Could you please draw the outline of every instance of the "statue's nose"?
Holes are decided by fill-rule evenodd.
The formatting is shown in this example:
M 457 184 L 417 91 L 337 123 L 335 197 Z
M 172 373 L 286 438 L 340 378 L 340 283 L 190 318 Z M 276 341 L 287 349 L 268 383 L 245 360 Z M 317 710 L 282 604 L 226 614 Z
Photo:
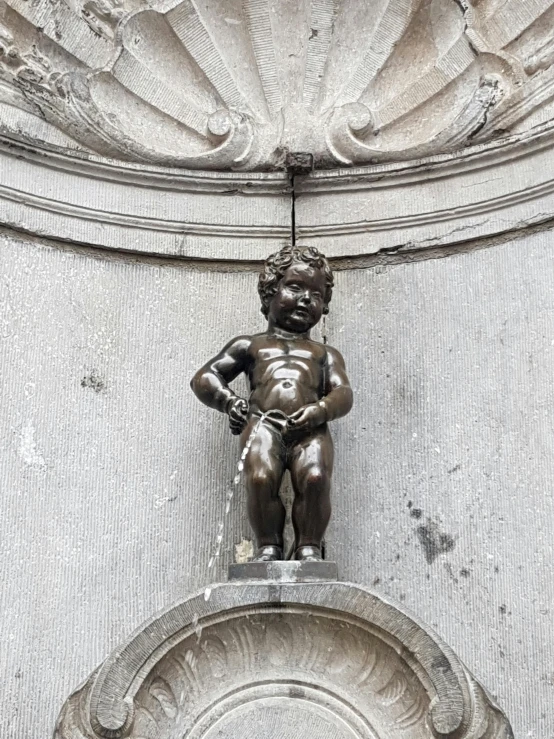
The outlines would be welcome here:
M 308 291 L 306 291 L 299 296 L 298 300 L 299 304 L 306 305 L 310 304 L 310 295 Z

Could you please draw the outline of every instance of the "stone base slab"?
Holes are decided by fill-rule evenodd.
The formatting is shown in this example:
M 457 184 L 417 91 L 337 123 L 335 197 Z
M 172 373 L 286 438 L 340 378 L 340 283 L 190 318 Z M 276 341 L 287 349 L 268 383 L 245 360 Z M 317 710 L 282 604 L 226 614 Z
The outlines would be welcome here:
M 333 581 L 338 581 L 338 568 L 335 562 L 328 561 L 314 562 L 313 561 L 287 561 L 261 562 L 234 563 L 229 566 L 228 577 L 229 581 L 244 580 L 264 580 L 291 583 Z

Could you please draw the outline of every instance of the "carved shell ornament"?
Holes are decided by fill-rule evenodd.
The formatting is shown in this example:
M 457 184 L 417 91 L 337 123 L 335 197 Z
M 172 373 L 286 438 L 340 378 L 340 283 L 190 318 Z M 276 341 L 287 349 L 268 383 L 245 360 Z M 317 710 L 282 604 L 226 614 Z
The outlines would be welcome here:
M 545 0 L 250 0 L 9 0 L 0 3 L 0 124 L 4 133 L 17 139 L 115 159 L 199 169 L 263 170 L 281 168 L 286 151 L 311 152 L 318 168 L 419 158 L 460 149 L 554 118 L 548 104 L 554 97 L 554 1 Z

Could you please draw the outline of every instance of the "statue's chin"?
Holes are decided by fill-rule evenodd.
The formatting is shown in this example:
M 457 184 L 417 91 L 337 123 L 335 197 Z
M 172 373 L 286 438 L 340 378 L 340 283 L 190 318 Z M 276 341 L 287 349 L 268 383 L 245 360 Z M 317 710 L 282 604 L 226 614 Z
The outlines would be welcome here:
M 286 321 L 288 330 L 294 331 L 301 333 L 308 331 L 318 322 L 313 320 L 312 316 L 304 315 L 296 315 L 293 313 L 287 317 Z
M 311 322 L 307 321 L 292 320 L 287 323 L 287 325 L 283 327 L 290 331 L 297 333 L 304 333 L 308 331 L 312 328 L 313 324 Z

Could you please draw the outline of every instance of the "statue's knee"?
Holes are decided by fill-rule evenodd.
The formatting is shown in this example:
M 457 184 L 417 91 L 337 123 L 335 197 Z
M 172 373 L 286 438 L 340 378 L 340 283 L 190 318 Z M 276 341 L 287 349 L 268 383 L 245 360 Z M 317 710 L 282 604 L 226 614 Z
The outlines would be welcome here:
M 250 483 L 253 488 L 258 489 L 266 489 L 274 487 L 275 481 L 274 476 L 267 470 L 256 469 L 251 472 L 249 476 Z
M 309 468 L 306 472 L 304 476 L 304 482 L 306 487 L 313 488 L 320 488 L 325 487 L 328 481 L 327 476 L 323 469 L 318 466 L 314 466 Z

